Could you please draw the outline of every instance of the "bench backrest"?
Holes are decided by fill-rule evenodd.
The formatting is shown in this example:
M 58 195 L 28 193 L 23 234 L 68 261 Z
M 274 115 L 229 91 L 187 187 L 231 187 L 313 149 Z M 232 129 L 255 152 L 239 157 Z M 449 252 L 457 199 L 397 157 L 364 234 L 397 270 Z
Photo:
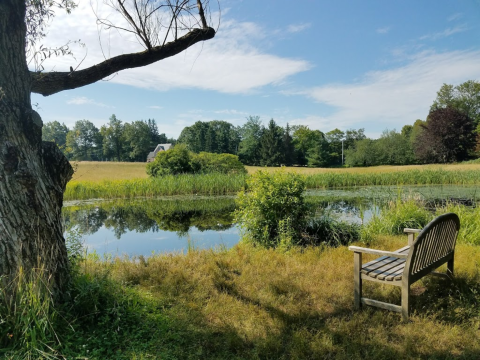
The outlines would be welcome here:
M 458 216 L 453 213 L 448 213 L 438 217 L 433 220 L 421 231 L 411 247 L 405 268 L 404 275 L 410 276 L 412 282 L 432 271 L 436 268 L 449 260 L 453 256 L 456 240 L 460 226 L 460 222 Z

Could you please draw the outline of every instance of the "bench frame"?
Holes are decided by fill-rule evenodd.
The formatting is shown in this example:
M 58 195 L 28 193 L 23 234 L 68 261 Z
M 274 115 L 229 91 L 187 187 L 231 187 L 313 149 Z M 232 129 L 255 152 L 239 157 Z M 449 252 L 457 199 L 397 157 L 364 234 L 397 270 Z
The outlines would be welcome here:
M 350 246 L 349 250 L 354 251 L 354 304 L 356 309 L 361 308 L 362 304 L 373 306 L 401 313 L 404 321 L 409 321 L 410 286 L 423 277 L 429 274 L 452 277 L 454 273 L 454 252 L 456 240 L 460 226 L 459 217 L 453 213 L 448 213 L 433 219 L 423 230 L 413 229 L 403 229 L 408 235 L 408 246 L 393 252 Z M 362 253 L 373 254 L 391 258 L 406 259 L 401 279 L 381 280 L 362 273 Z M 367 280 L 401 287 L 401 305 L 396 305 L 362 297 L 362 280 Z M 438 273 L 433 271 L 447 262 L 447 273 Z M 413 237 L 418 233 L 417 239 Z

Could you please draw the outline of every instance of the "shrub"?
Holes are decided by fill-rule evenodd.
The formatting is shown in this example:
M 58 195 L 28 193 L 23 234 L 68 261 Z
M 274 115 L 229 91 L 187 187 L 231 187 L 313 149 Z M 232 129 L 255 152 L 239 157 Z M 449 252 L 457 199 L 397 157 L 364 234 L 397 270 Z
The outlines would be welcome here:
M 159 152 L 156 156 L 154 161 L 147 164 L 147 173 L 149 176 L 156 177 L 168 175 L 172 175 L 195 172 L 192 166 L 191 153 L 187 149 L 185 145 L 180 144 L 166 151 Z
M 281 243 L 288 246 L 299 243 L 301 238 L 301 232 L 305 225 L 309 211 L 304 199 L 305 181 L 299 174 L 282 171 L 271 173 L 260 170 L 247 179 L 247 191 L 240 192 L 236 200 L 238 209 L 235 214 L 236 221 L 254 243 L 267 247 L 275 247 Z
M 169 150 L 158 153 L 153 162 L 147 164 L 147 174 L 152 177 L 158 177 L 167 175 L 188 174 L 193 174 L 197 173 L 204 174 L 212 173 L 235 174 L 246 174 L 247 172 L 243 164 L 238 160 L 238 156 L 230 154 L 219 154 L 203 152 L 196 154 L 188 150 L 184 144 L 180 144 Z
M 231 173 L 246 174 L 247 171 L 244 165 L 239 161 L 238 156 L 230 154 L 219 154 L 204 152 L 197 154 L 192 154 L 192 162 L 194 167 L 198 173 L 222 173 L 227 174 Z

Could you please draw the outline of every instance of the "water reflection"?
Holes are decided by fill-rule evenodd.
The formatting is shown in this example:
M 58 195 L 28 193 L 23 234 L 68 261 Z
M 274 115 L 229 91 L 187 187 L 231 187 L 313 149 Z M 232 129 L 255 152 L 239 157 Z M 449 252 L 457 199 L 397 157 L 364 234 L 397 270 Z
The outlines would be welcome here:
M 73 206 L 65 207 L 63 213 L 66 230 L 77 229 L 83 236 L 86 248 L 90 251 L 94 250 L 101 254 L 106 253 L 121 255 L 125 253 L 131 255 L 149 255 L 153 251 L 157 252 L 184 251 L 190 247 L 209 248 L 219 245 L 227 247 L 233 246 L 239 239 L 238 230 L 233 224 L 234 199 L 230 197 L 217 197 L 211 198 L 184 199 L 178 198 L 155 200 L 116 201 L 80 206 Z

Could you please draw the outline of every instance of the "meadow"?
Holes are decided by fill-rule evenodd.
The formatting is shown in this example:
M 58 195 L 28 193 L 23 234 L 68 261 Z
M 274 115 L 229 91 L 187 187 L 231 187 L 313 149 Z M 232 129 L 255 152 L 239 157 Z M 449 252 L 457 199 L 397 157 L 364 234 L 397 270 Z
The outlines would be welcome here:
M 72 162 L 75 172 L 71 181 L 91 181 L 96 182 L 104 180 L 119 180 L 142 179 L 147 178 L 146 169 L 146 163 L 118 162 L 97 162 L 84 161 L 80 162 Z M 293 171 L 307 175 L 326 173 L 355 174 L 358 173 L 387 173 L 416 170 L 436 170 L 453 171 L 480 170 L 480 163 L 462 163 L 458 164 L 441 164 L 397 166 L 379 166 L 359 168 L 316 168 L 294 167 L 287 167 L 288 171 Z M 281 168 L 271 168 L 251 166 L 246 166 L 248 173 L 251 174 L 259 170 L 273 171 L 277 171 Z

